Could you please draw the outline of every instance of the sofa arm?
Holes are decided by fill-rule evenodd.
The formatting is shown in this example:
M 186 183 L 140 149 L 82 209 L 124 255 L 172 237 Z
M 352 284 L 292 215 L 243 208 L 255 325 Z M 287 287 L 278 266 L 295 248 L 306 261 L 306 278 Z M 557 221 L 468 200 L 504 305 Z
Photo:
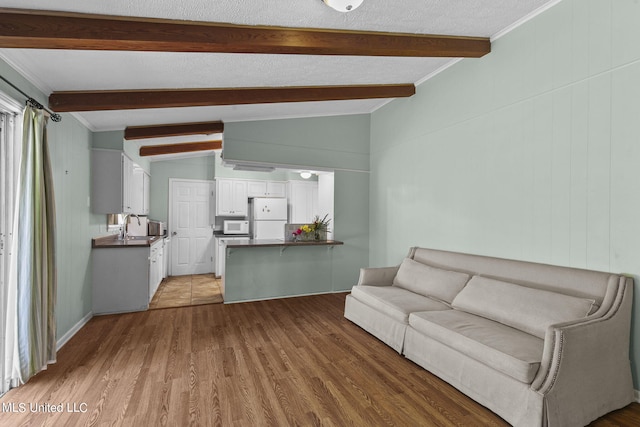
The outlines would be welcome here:
M 614 303 L 608 313 L 601 317 L 591 318 L 550 326 L 546 333 L 542 364 L 532 384 L 531 388 L 544 397 L 549 426 L 560 425 L 585 425 L 608 412 L 625 406 L 634 400 L 629 351 L 633 282 L 629 279 L 621 281 Z
M 395 266 L 393 267 L 365 268 L 361 268 L 358 283 L 357 285 L 374 286 L 391 286 L 400 266 Z

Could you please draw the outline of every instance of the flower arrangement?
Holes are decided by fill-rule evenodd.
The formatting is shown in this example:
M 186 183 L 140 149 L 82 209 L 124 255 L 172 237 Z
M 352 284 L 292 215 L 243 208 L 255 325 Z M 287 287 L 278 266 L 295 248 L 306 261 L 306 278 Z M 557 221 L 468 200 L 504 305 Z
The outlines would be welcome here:
M 295 231 L 294 231 L 292 236 L 294 240 L 321 240 L 321 236 L 323 233 L 326 237 L 326 233 L 328 230 L 328 226 L 331 220 L 328 217 L 328 213 L 321 219 L 317 214 L 316 216 L 311 224 L 305 224 L 300 227 Z

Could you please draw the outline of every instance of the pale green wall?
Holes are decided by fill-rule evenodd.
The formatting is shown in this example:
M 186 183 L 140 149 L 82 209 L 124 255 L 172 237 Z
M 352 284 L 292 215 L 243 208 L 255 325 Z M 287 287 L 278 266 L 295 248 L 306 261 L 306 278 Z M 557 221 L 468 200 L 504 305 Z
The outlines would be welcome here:
M 124 131 L 104 131 L 102 132 L 97 132 L 93 133 L 92 147 L 94 148 L 123 151 L 124 135 Z
M 640 222 L 638 215 L 640 196 L 640 44 L 630 40 L 640 40 L 640 3 L 632 0 L 566 0 L 493 43 L 492 53 L 479 60 L 464 60 L 418 87 L 415 97 L 394 101 L 371 115 L 371 185 L 370 264 L 387 265 L 399 263 L 410 246 L 414 245 L 631 274 L 640 286 Z M 640 318 L 637 314 L 640 292 L 636 291 L 631 348 L 636 390 L 640 371 Z
M 176 178 L 200 180 L 213 180 L 215 176 L 215 163 L 214 156 L 204 156 L 191 158 L 151 162 L 150 199 L 150 209 L 149 218 L 166 222 L 168 219 L 168 205 L 169 183 L 169 178 Z
M 267 163 L 326 168 L 365 171 L 369 171 L 369 115 L 352 115 L 348 116 L 307 118 L 246 122 L 226 123 L 223 149 L 224 159 L 255 161 Z
M 91 239 L 104 231 L 105 216 L 91 214 L 88 205 L 88 199 L 90 195 L 90 165 L 91 133 L 70 114 L 62 114 L 62 122 L 56 123 L 50 121 L 48 127 L 48 138 L 53 172 L 56 209 L 56 238 L 58 283 L 56 315 L 58 340 L 66 334 L 92 310 L 91 285 Z M 45 105 L 47 98 L 5 63 L 0 60 L 0 74 Z M 6 85 L 0 83 L 0 89 L 21 102 L 24 98 Z
M 116 150 L 125 152 L 129 158 L 147 172 L 150 172 L 150 161 L 146 158 L 140 156 L 137 145 L 132 142 L 124 140 L 124 130 L 118 130 L 116 131 L 106 131 L 93 133 L 92 147 L 95 148 Z
M 57 227 L 58 285 L 57 325 L 58 337 L 62 336 L 92 310 L 91 238 L 105 233 L 105 216 L 92 214 L 89 209 L 91 132 L 70 115 L 64 114 L 62 123 L 49 123 L 49 142 L 52 154 L 52 167 L 54 174 L 54 189 L 56 197 Z
M 305 165 L 310 167 L 335 169 L 334 214 L 334 235 L 336 240 L 344 241 L 346 245 L 334 248 L 332 290 L 348 290 L 357 282 L 360 267 L 367 265 L 369 254 L 369 160 L 369 133 L 370 125 L 369 114 L 349 116 L 225 123 L 224 155 L 226 159 L 294 165 Z

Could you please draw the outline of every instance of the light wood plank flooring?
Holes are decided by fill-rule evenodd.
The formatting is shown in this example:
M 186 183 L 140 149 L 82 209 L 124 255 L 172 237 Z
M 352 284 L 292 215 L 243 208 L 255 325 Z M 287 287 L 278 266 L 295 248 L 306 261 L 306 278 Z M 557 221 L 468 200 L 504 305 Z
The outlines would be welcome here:
M 0 412 L 0 426 L 57 426 L 162 426 L 208 425 L 223 426 L 297 425 L 356 426 L 506 426 L 502 419 L 403 357 L 343 317 L 345 294 L 324 295 L 228 305 L 216 304 L 95 317 L 60 350 L 56 363 L 23 386 L 8 393 L 0 401 L 7 409 L 9 404 L 72 405 L 86 409 L 85 413 L 55 413 L 48 411 L 18 413 Z M 640 404 L 632 404 L 597 421 L 594 426 L 640 426 Z
M 214 274 L 174 276 L 167 277 L 163 280 L 149 305 L 150 309 L 177 307 L 206 304 L 218 303 L 222 303 L 223 299 L 220 286 L 220 279 L 216 279 Z

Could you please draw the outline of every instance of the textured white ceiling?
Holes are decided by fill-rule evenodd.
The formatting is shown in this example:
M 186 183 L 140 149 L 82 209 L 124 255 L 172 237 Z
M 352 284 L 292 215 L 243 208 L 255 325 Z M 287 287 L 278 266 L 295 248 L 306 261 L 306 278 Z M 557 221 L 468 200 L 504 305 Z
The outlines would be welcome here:
M 2 0 L 2 7 L 66 11 L 115 15 L 147 17 L 257 25 L 295 26 L 318 28 L 334 28 L 433 34 L 480 36 L 491 36 L 505 27 L 549 2 L 548 0 L 366 0 L 357 10 L 347 13 L 340 13 L 328 7 L 320 0 L 138 0 Z
M 385 58 L 323 56 L 84 51 L 0 49 L 0 56 L 21 72 L 44 92 L 75 90 L 282 86 L 402 83 L 416 83 L 455 60 L 444 58 Z M 479 36 L 491 37 L 557 0 L 367 0 L 356 10 L 347 14 L 334 11 L 318 0 L 136 0 L 2 0 L 2 7 L 20 8 L 245 24 L 350 29 L 415 33 Z M 127 126 L 217 120 L 228 122 L 279 118 L 368 113 L 378 108 L 389 100 L 347 101 L 249 105 L 76 113 L 93 131 L 121 129 Z
M 425 69 L 435 69 L 447 63 L 451 58 L 412 58 L 333 56 L 197 53 L 118 52 L 114 51 L 78 51 L 6 49 L 1 51 L 27 70 L 46 69 L 46 75 L 38 75 L 46 91 L 124 89 L 182 88 L 281 86 L 404 83 L 416 81 L 423 77 Z

